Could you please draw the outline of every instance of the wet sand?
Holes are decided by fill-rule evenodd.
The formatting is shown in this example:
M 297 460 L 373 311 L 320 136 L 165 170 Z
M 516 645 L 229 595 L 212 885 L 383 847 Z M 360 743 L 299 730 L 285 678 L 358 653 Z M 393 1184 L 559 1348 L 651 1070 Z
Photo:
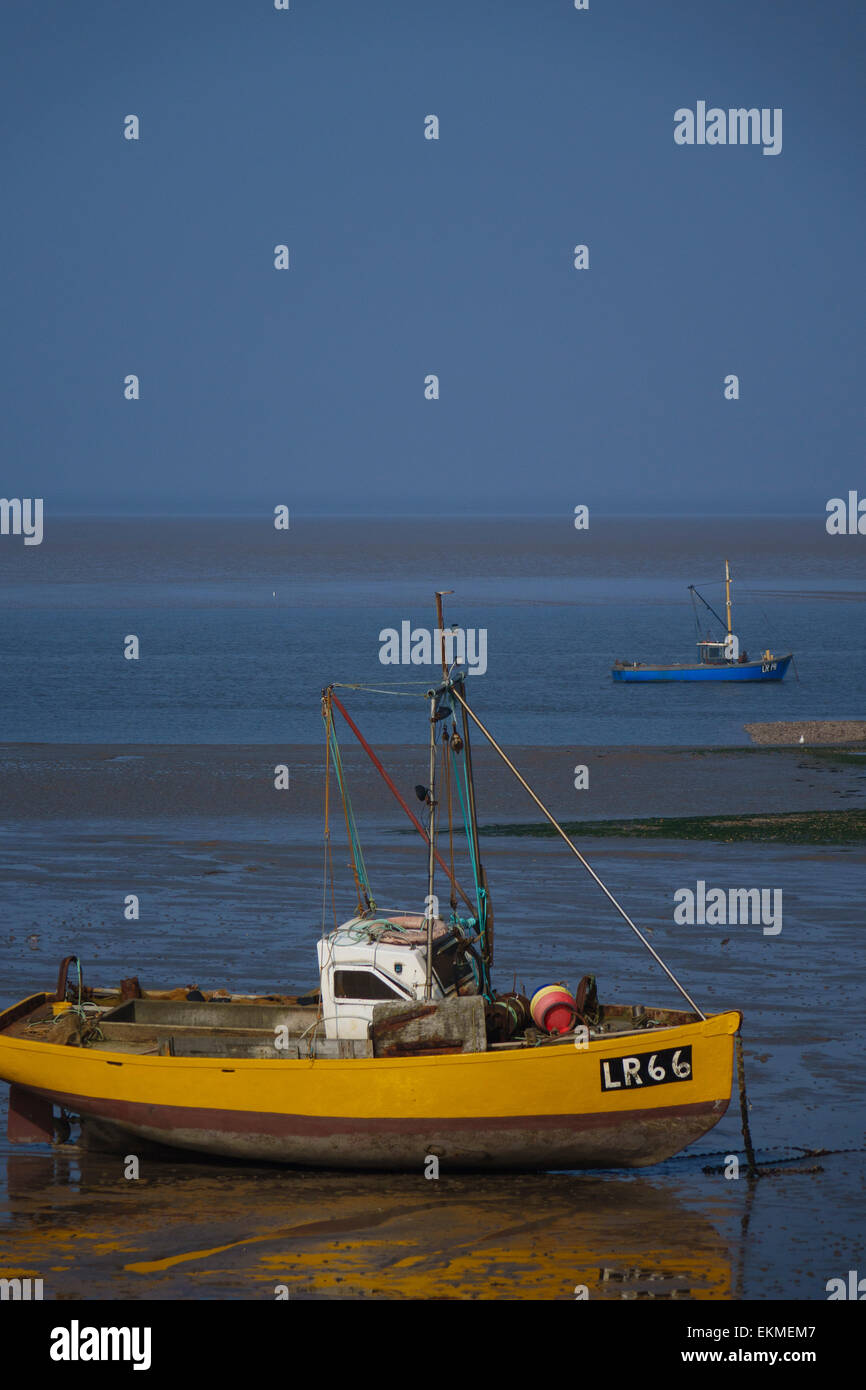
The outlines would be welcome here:
M 274 1298 L 280 1284 L 294 1297 L 570 1298 L 582 1283 L 593 1297 L 826 1298 L 825 1281 L 859 1265 L 866 1226 L 861 1060 L 866 1046 L 859 973 L 866 849 L 599 838 L 591 844 L 590 860 L 705 1009 L 742 1008 L 752 1129 L 760 1159 L 774 1164 L 822 1148 L 755 1186 L 705 1170 L 744 1150 L 736 1099 L 719 1125 L 688 1152 L 645 1172 L 498 1177 L 330 1175 L 224 1164 L 143 1159 L 138 1181 L 124 1179 L 121 1158 L 39 1146 L 10 1151 L 5 1140 L 6 1087 L 0 1088 L 0 1274 L 44 1278 L 46 1298 Z M 100 985 L 136 973 L 145 988 L 189 984 L 233 990 L 308 987 L 315 979 L 315 943 L 323 923 L 318 749 L 2 749 L 4 819 L 0 842 L 0 1005 L 53 985 L 60 957 L 75 950 L 83 959 L 86 981 Z M 483 844 L 496 914 L 497 979 L 501 989 L 596 973 L 603 999 L 676 1005 L 677 994 L 587 877 L 556 842 L 492 837 Z M 626 750 L 594 757 L 589 795 L 571 789 L 572 752 L 532 749 L 519 757 L 558 811 L 588 795 L 610 813 L 738 810 L 853 803 L 863 782 L 859 766 L 774 752 L 712 753 Z M 403 830 L 389 794 L 366 776 L 352 782 L 376 897 L 389 906 L 419 906 L 425 890 L 425 846 Z M 760 926 L 683 926 L 673 923 L 673 893 L 699 878 L 710 884 L 779 887 L 785 896 L 783 930 L 766 936 Z M 483 818 L 503 819 L 519 804 L 495 775 L 480 777 Z M 421 758 L 404 750 L 397 780 L 411 794 Z M 272 791 L 274 762 L 291 765 L 291 792 Z M 125 922 L 122 902 L 129 891 L 140 895 L 141 920 Z M 353 910 L 349 874 L 341 872 L 339 914 Z
M 101 820 L 122 816 L 125 821 L 179 816 L 272 819 L 275 825 L 290 817 L 321 817 L 324 758 L 320 745 L 108 745 L 0 744 L 0 783 L 6 822 L 65 818 Z M 791 749 L 730 749 L 600 748 L 574 747 L 508 747 L 509 756 L 555 813 L 564 820 L 828 810 L 866 800 L 866 762 Z M 538 817 L 534 806 L 492 749 L 473 747 L 481 822 Z M 399 825 L 404 817 L 362 749 L 347 739 L 342 752 L 355 803 L 374 823 Z M 423 747 L 380 744 L 372 744 L 406 800 L 415 805 L 414 785 L 427 779 L 427 753 Z M 285 792 L 273 789 L 275 766 L 287 765 L 291 784 Z M 575 767 L 587 768 L 588 788 L 575 789 Z
M 827 1278 L 856 1265 L 860 1250 L 856 1226 L 833 1231 L 830 1251 L 814 1238 L 815 1197 L 838 1210 L 848 1198 L 863 1204 L 863 1177 L 849 1157 L 823 1158 L 819 1174 L 810 1160 L 758 1185 L 728 1181 L 682 1165 L 667 1174 L 553 1174 L 528 1177 L 449 1177 L 336 1175 L 188 1163 L 143 1164 L 138 1181 L 124 1180 L 121 1160 L 60 1150 L 45 1156 L 17 1153 L 9 1164 L 9 1195 L 0 1208 L 0 1267 L 14 1275 L 43 1278 L 45 1299 L 300 1299 L 389 1298 L 573 1300 L 582 1285 L 591 1299 L 823 1299 Z

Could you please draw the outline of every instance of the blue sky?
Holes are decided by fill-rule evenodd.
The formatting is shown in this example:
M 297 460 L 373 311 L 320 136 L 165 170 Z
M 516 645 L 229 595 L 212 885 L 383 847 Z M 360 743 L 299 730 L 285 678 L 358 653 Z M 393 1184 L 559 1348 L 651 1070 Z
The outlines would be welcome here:
M 866 14 L 859 4 L 737 0 L 715 7 L 665 0 L 592 0 L 584 13 L 567 0 L 294 0 L 283 14 L 268 0 L 148 0 L 148 4 L 66 3 L 5 6 L 0 21 L 3 197 L 2 496 L 43 496 L 49 510 L 250 511 L 280 503 L 316 512 L 570 512 L 578 501 L 609 511 L 819 512 L 828 498 L 863 483 L 864 162 Z M 783 108 L 783 151 L 774 158 L 753 147 L 676 147 L 673 112 L 702 100 L 720 107 Z M 588 243 L 590 270 L 574 271 L 571 249 Z M 123 117 L 140 116 L 141 140 L 123 140 Z M 126 374 L 139 374 L 141 400 L 123 400 Z M 275 244 L 290 246 L 290 270 L 273 269 Z M 740 400 L 724 401 L 723 378 L 739 375 Z M 439 116 L 440 140 L 424 140 L 424 116 Z M 427 374 L 440 376 L 440 400 L 423 399 Z

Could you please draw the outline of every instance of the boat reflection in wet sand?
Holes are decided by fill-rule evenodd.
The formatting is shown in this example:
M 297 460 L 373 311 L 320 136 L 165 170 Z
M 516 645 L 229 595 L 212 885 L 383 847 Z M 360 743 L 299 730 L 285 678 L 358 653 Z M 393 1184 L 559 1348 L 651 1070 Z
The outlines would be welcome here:
M 672 1184 L 655 1182 L 646 1174 L 485 1174 L 444 1174 L 438 1183 L 426 1183 L 419 1174 L 303 1172 L 287 1183 L 284 1169 L 221 1165 L 162 1151 L 161 1163 L 147 1162 L 147 1183 L 128 1182 L 117 1159 L 70 1145 L 45 1153 L 18 1151 L 9 1160 L 9 1212 L 3 1244 L 7 1263 L 43 1277 L 55 1298 L 187 1298 L 230 1297 L 348 1298 L 574 1299 L 582 1285 L 593 1301 L 631 1299 L 726 1299 L 739 1296 L 739 1237 L 722 1235 L 708 1214 L 711 1199 L 683 1201 L 679 1193 L 683 1174 Z M 98 1239 L 70 1239 L 70 1231 L 98 1233 Z
M 326 877 L 332 877 L 330 817 L 333 778 L 347 826 L 357 903 L 350 920 L 321 928 L 318 989 L 306 995 L 141 990 L 133 979 L 117 990 L 85 987 L 77 957 L 64 960 L 56 990 L 34 994 L 0 1015 L 0 1077 L 10 1083 L 9 1135 L 16 1142 L 45 1140 L 55 1133 L 54 1108 L 81 1119 L 108 1141 L 124 1136 L 219 1156 L 338 1168 L 418 1169 L 434 1158 L 451 1168 L 520 1169 L 636 1167 L 660 1162 L 701 1137 L 723 1116 L 729 1102 L 738 1011 L 705 1015 L 511 763 L 466 701 L 465 674 L 448 665 L 449 641 L 436 595 L 443 678 L 436 688 L 421 693 L 430 711 L 426 785 L 416 788 L 426 825 L 411 811 L 330 686 L 322 695 L 326 738 L 325 807 Z M 599 1002 L 594 977 L 584 976 L 574 993 L 559 984 L 543 986 L 532 999 L 493 989 L 493 913 L 479 845 L 470 739 L 472 726 L 486 737 L 689 1006 L 680 1010 Z M 425 841 L 426 874 L 424 912 L 382 910 L 373 898 L 342 765 L 334 712 L 344 716 Z M 458 881 L 452 832 L 459 817 L 465 836 L 468 891 Z M 450 899 L 450 914 L 441 913 L 436 892 L 437 865 Z

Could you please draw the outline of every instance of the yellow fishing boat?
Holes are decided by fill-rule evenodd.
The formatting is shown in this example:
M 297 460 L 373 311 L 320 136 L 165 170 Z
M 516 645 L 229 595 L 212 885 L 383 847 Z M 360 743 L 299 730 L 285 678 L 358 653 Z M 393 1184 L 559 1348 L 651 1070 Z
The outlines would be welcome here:
M 354 871 L 358 911 L 347 921 L 323 928 L 318 948 L 320 987 L 307 995 L 249 995 L 143 990 L 131 979 L 114 990 L 87 987 L 77 957 L 65 958 L 55 990 L 36 993 L 0 1014 L 0 1078 L 10 1083 L 9 1136 L 13 1142 L 46 1141 L 77 1118 L 89 1143 L 114 1146 L 143 1141 L 221 1156 L 332 1168 L 421 1169 L 433 1159 L 448 1167 L 500 1169 L 635 1167 L 660 1162 L 703 1136 L 724 1115 L 731 1093 L 734 1042 L 741 1020 L 737 1011 L 705 1016 L 468 706 L 464 675 L 448 664 L 441 598 L 437 596 L 443 675 L 439 686 L 426 692 L 430 722 L 428 784 L 415 790 L 426 811 L 426 825 L 410 810 L 331 686 L 322 695 L 326 735 L 325 842 L 330 859 L 329 801 L 332 773 L 342 801 Z M 685 1011 L 599 1002 L 594 977 L 585 977 L 573 994 L 558 981 L 540 988 L 532 999 L 492 988 L 493 916 L 479 845 L 469 726 L 479 728 L 687 1002 Z M 372 896 L 334 728 L 336 710 L 346 719 L 426 843 L 425 911 L 382 911 Z M 473 890 L 467 893 L 458 881 L 453 845 L 455 805 L 464 824 Z M 436 889 L 437 864 L 448 886 L 451 914 L 441 914 Z M 437 849 L 437 822 L 447 808 L 449 861 Z

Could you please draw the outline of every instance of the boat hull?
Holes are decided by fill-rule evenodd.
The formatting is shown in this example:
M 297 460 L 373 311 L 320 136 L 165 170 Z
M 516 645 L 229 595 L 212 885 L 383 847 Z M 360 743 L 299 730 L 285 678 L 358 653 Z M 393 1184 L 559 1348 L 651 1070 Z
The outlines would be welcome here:
M 731 1092 L 734 1036 L 741 1016 L 733 1011 L 691 1023 L 606 1037 L 579 1049 L 573 1042 L 479 1053 L 330 1060 L 260 1060 L 168 1057 L 62 1046 L 0 1033 L 0 1075 L 32 1104 L 59 1105 L 80 1116 L 97 1137 L 137 1139 L 216 1156 L 327 1168 L 420 1170 L 432 1154 L 450 1168 L 515 1169 L 641 1167 L 662 1161 L 704 1135 L 725 1113 Z M 688 1079 L 605 1089 L 605 1077 L 624 1076 L 623 1059 L 672 1054 L 679 1049 L 690 1059 Z
M 511 1170 L 640 1167 L 659 1163 L 706 1134 L 726 1112 L 728 1099 L 700 1104 L 666 1107 L 625 1115 L 489 1117 L 483 1121 L 429 1118 L 403 1127 L 392 1120 L 347 1123 L 332 1117 L 316 1118 L 270 1114 L 239 1122 L 238 1113 L 163 1107 L 145 1116 L 127 1104 L 102 1108 L 101 1115 L 114 1114 L 84 1127 L 89 1146 L 128 1149 L 131 1138 L 220 1157 L 320 1168 L 363 1170 L 420 1170 L 432 1154 L 451 1169 Z M 74 1097 L 63 1102 L 72 1108 Z
M 792 658 L 790 654 L 770 661 L 758 661 L 714 666 L 709 664 L 635 665 L 618 664 L 613 667 L 611 673 L 614 680 L 631 683 L 682 681 L 741 682 L 783 681 Z

